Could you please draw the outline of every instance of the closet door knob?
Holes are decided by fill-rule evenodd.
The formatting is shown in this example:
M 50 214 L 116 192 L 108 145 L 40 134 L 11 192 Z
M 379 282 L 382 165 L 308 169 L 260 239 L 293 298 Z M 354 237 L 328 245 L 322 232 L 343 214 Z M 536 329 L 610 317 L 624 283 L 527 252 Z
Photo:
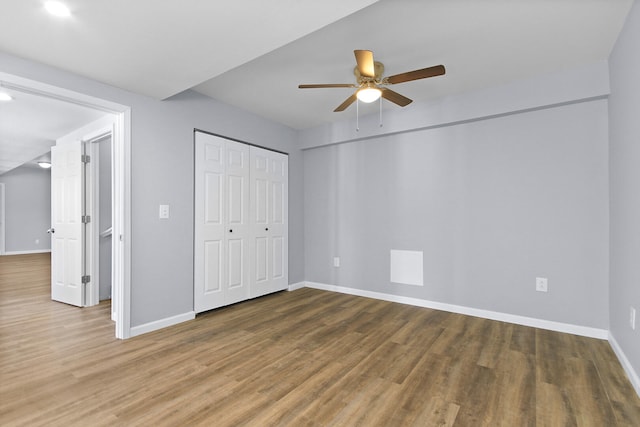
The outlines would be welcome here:
M 231 228 L 229 231 L 230 233 L 234 231 L 232 230 Z
M 265 231 L 268 231 L 270 229 L 266 228 L 265 227 Z

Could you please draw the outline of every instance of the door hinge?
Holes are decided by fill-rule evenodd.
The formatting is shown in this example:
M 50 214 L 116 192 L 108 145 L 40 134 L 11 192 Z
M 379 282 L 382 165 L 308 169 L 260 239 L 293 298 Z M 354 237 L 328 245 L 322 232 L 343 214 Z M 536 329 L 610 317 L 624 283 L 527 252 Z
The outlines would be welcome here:
M 81 282 L 84 284 L 90 283 L 91 277 L 90 275 L 84 275 L 83 277 L 82 275 Z
M 90 155 L 86 155 L 84 154 L 82 155 L 81 156 L 81 162 L 87 164 L 88 162 L 89 164 L 91 159 Z
M 91 216 L 89 215 L 83 215 L 82 218 L 82 222 L 83 224 L 87 224 L 91 222 Z

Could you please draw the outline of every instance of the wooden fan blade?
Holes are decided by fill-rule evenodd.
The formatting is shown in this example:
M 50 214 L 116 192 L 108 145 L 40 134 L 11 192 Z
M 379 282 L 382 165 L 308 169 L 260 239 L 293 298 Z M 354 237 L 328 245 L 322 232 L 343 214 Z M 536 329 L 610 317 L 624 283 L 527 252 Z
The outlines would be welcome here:
M 353 103 L 355 102 L 357 98 L 355 93 L 354 93 L 335 109 L 334 112 L 339 112 L 343 111 Z
M 353 88 L 357 87 L 356 85 L 352 84 L 302 84 L 298 86 L 298 87 L 302 89 L 307 88 Z
M 373 55 L 372 51 L 366 50 L 355 50 L 354 53 L 356 58 L 357 66 L 359 72 L 361 76 L 375 78 L 375 71 Z
M 433 77 L 445 74 L 445 67 L 442 65 L 438 65 L 436 66 L 430 67 L 409 72 L 399 74 L 391 76 L 386 78 L 385 81 L 390 84 L 394 84 L 406 82 L 420 79 Z
M 382 92 L 381 95 L 384 98 L 402 107 L 406 106 L 412 102 L 412 100 L 392 90 L 385 88 L 380 88 Z

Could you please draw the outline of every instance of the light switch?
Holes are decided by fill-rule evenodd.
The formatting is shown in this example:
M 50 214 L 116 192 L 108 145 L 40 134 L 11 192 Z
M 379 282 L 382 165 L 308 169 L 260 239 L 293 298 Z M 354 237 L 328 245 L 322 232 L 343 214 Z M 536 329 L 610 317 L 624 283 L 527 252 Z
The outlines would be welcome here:
M 159 218 L 162 219 L 168 219 L 170 215 L 169 212 L 169 205 L 159 205 Z

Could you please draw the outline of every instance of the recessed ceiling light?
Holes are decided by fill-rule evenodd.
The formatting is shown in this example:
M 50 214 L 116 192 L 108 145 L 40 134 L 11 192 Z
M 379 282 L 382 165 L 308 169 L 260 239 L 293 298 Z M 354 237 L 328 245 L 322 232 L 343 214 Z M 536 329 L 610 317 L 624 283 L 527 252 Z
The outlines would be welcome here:
M 5 92 L 0 92 L 0 101 L 10 101 L 14 98 L 7 93 Z
M 71 14 L 70 9 L 64 4 L 58 1 L 47 1 L 44 5 L 47 11 L 51 14 L 58 17 L 69 17 Z

